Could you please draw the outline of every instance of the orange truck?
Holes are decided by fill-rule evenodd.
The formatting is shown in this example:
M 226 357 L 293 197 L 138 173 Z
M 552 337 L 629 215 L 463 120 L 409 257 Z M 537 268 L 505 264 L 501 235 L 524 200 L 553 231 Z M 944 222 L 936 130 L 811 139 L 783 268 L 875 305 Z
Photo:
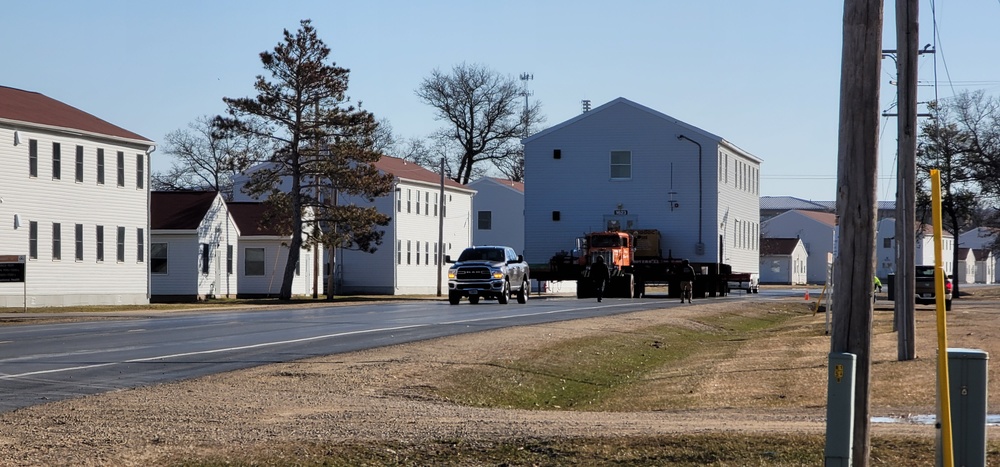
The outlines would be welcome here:
M 604 296 L 634 298 L 645 296 L 645 286 L 653 284 L 667 284 L 669 297 L 679 297 L 679 268 L 683 259 L 672 257 L 669 251 L 666 257 L 661 254 L 659 230 L 647 230 L 593 232 L 577 239 L 576 248 L 570 251 L 561 251 L 552 256 L 547 264 L 531 264 L 532 278 L 541 281 L 577 280 L 577 297 L 582 298 L 594 296 L 595 292 L 593 284 L 589 279 L 590 267 L 600 255 L 610 269 L 611 279 Z M 740 282 L 743 278 L 738 274 L 733 274 L 730 266 L 722 263 L 702 263 L 690 262 L 696 272 L 694 296 L 700 298 L 728 295 L 730 282 Z

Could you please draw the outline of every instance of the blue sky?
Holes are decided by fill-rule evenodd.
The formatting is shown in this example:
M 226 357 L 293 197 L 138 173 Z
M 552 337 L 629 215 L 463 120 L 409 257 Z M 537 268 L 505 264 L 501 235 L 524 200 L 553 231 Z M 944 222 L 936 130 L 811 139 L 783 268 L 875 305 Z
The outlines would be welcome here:
M 168 132 L 183 128 L 198 117 L 224 112 L 223 97 L 251 96 L 254 77 L 262 72 L 258 54 L 280 42 L 283 29 L 296 30 L 301 19 L 311 19 L 338 65 L 351 69 L 349 96 L 381 119 L 388 119 L 398 137 L 423 137 L 443 125 L 413 92 L 435 67 L 446 71 L 459 62 L 480 63 L 511 76 L 530 73 L 531 100 L 540 100 L 547 127 L 578 115 L 584 98 L 595 107 L 621 96 L 718 135 L 763 159 L 761 195 L 785 195 L 817 200 L 834 200 L 836 188 L 839 89 L 843 2 L 780 0 L 519 1 L 488 2 L 432 0 L 421 1 L 337 0 L 299 1 L 214 0 L 88 1 L 18 0 L 4 3 L 0 40 L 6 51 L 0 71 L 0 85 L 40 92 L 161 143 Z M 1000 62 L 995 57 L 1000 38 L 1000 0 L 937 0 L 933 5 L 938 27 L 937 54 L 920 58 L 920 100 L 949 97 L 965 89 L 983 89 L 990 95 L 1000 94 Z M 895 119 L 882 119 L 879 198 L 895 198 Z M 895 96 L 893 61 L 884 60 L 882 81 L 883 109 L 889 109 Z M 934 43 L 930 0 L 921 0 L 921 44 Z M 894 2 L 886 1 L 883 48 L 895 49 Z M 163 170 L 171 165 L 162 148 L 153 154 L 152 170 Z M 936 57 L 938 89 L 933 88 Z

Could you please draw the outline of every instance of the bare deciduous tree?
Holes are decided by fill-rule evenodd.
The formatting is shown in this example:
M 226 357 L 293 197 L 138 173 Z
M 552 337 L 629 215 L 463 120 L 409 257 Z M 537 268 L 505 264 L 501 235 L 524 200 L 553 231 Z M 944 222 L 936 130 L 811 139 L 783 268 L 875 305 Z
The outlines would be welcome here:
M 442 155 L 447 160 L 451 179 L 466 185 L 474 176 L 483 175 L 490 167 L 483 167 L 482 162 L 487 162 L 502 171 L 518 167 L 518 157 L 524 159 L 520 141 L 530 126 L 541 122 L 540 105 L 537 101 L 525 111 L 522 101 L 523 93 L 515 78 L 501 74 L 483 65 L 463 63 L 454 67 L 449 74 L 436 69 L 422 82 L 415 94 L 435 110 L 437 119 L 446 121 L 450 125 L 439 130 L 433 137 L 442 145 Z
M 215 131 L 210 117 L 204 116 L 198 118 L 185 129 L 179 129 L 166 134 L 164 153 L 174 157 L 174 161 L 169 171 L 152 174 L 152 189 L 171 191 L 193 189 L 219 191 L 229 200 L 233 200 L 233 176 L 239 173 L 240 167 L 237 162 L 253 163 L 261 159 L 267 151 L 265 143 L 258 138 L 235 135 L 224 135 Z

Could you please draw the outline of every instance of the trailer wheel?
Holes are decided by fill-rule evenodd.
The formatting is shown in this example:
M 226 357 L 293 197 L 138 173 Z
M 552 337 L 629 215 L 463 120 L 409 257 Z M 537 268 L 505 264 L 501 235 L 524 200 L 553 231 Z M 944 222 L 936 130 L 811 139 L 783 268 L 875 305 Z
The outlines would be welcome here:
M 633 274 L 629 273 L 625 273 L 620 276 L 620 279 L 618 291 L 620 296 L 626 298 L 633 298 L 635 286 Z

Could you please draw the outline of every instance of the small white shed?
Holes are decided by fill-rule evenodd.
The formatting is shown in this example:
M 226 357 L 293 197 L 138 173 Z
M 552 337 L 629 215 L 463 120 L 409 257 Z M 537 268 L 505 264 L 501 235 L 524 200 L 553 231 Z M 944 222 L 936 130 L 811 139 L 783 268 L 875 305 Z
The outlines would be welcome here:
M 807 272 L 808 256 L 803 243 L 800 238 L 761 238 L 760 280 L 761 284 L 777 284 L 800 285 L 806 284 L 808 276 Z

